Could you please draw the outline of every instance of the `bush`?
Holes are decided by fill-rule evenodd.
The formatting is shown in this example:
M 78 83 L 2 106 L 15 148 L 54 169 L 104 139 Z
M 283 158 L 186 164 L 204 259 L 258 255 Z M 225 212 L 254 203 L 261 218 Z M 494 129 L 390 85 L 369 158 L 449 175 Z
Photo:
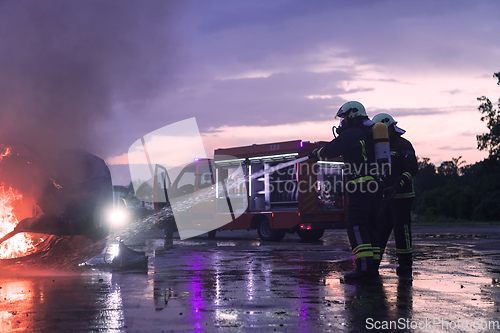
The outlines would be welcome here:
M 500 221 L 500 169 L 498 161 L 487 160 L 463 167 L 459 173 L 452 174 L 444 172 L 439 172 L 440 168 L 431 168 L 428 163 L 419 165 L 425 169 L 424 173 L 419 173 L 415 179 L 416 198 L 414 207 L 417 214 L 426 219 L 446 218 L 475 220 L 476 221 Z
M 472 218 L 475 220 L 496 221 L 500 220 L 500 191 L 497 191 L 490 193 L 482 198 L 478 205 L 474 209 Z

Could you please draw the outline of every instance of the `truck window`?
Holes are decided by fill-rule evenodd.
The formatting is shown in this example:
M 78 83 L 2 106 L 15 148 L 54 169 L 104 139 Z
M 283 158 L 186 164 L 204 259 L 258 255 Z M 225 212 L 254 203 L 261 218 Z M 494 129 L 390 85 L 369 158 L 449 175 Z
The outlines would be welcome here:
M 227 172 L 228 176 L 226 180 L 226 184 L 227 190 L 229 195 L 237 195 L 237 196 L 245 194 L 246 196 L 246 189 L 244 180 L 245 174 L 241 167 L 234 168 L 228 167 Z
M 211 169 L 209 165 L 203 165 L 199 167 L 199 171 L 200 177 L 198 177 L 198 188 L 205 188 L 209 187 L 213 185 L 212 178 L 212 173 Z
M 185 169 L 183 173 L 179 178 L 178 183 L 177 181 L 176 191 L 177 195 L 183 195 L 187 194 L 192 193 L 194 192 L 195 176 L 195 167 Z
M 246 165 L 241 165 L 241 161 L 233 157 L 232 159 L 215 161 L 215 173 L 216 209 L 216 213 L 227 213 L 227 199 L 230 198 L 233 212 L 241 215 L 248 207 L 247 192 L 245 177 L 248 171 Z

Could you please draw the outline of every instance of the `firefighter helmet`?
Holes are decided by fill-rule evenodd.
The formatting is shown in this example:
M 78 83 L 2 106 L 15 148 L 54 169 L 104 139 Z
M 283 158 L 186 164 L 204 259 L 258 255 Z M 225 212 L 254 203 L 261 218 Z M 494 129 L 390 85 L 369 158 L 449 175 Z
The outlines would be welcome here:
M 349 101 L 341 106 L 336 115 L 336 116 L 340 117 L 345 116 L 348 118 L 350 118 L 363 117 L 361 116 L 367 117 L 367 115 L 364 107 L 360 102 L 354 101 Z
M 397 121 L 395 121 L 393 117 L 386 113 L 380 113 L 373 117 L 372 121 L 375 123 L 379 123 L 379 122 L 384 124 L 388 127 L 393 126 L 396 132 L 400 134 L 404 134 L 405 130 L 402 129 L 397 126 L 396 127 Z
M 397 120 L 396 122 L 393 117 L 386 113 L 380 113 L 373 117 L 372 121 L 375 123 L 379 123 L 380 122 L 384 124 L 388 127 L 393 124 L 397 124 Z

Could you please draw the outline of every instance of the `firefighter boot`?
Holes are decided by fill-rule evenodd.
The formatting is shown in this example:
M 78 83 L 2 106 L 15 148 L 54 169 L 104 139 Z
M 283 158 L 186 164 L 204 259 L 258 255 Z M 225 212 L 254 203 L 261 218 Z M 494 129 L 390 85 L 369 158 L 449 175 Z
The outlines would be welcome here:
M 396 270 L 398 277 L 403 278 L 412 278 L 412 255 L 411 253 L 409 254 L 397 254 L 398 260 L 399 265 Z
M 344 283 L 349 284 L 363 283 L 363 284 L 376 282 L 379 277 L 378 271 L 379 270 L 375 269 L 373 257 L 365 257 L 356 259 L 355 264 L 356 267 L 354 271 L 345 274 L 343 280 Z

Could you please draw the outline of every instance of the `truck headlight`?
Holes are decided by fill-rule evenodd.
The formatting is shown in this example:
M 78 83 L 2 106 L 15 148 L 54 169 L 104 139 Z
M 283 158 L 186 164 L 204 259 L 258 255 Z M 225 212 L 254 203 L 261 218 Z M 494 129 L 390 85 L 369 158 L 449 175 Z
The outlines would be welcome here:
M 119 226 L 124 225 L 128 218 L 128 214 L 126 210 L 122 208 L 115 207 L 110 210 L 108 218 L 112 226 Z

